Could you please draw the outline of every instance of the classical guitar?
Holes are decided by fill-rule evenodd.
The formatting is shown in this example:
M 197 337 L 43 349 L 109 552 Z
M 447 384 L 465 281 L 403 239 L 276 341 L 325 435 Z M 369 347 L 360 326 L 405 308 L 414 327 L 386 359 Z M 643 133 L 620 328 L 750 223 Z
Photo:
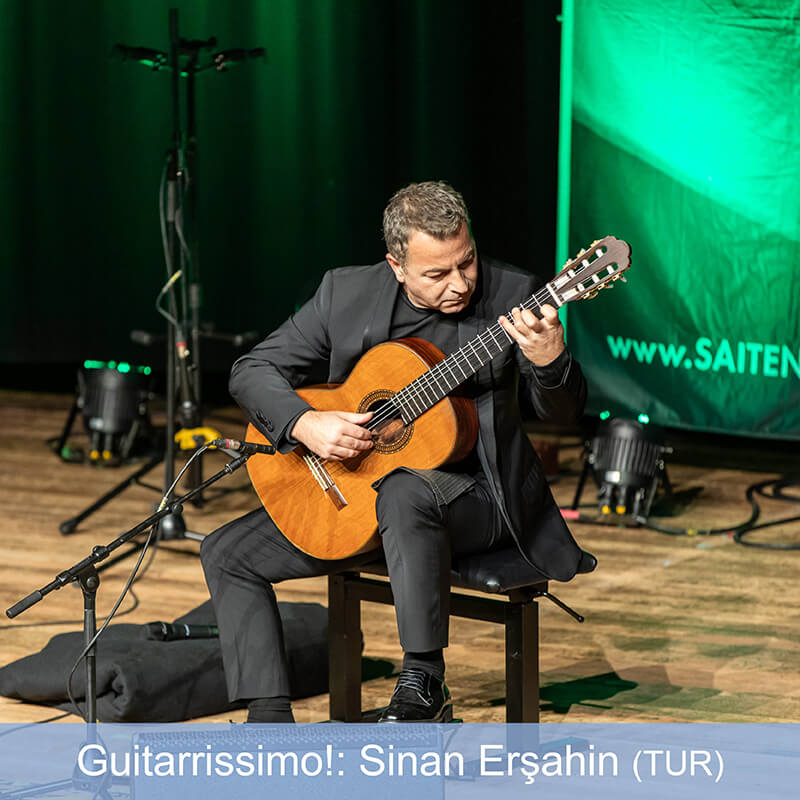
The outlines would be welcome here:
M 301 445 L 287 455 L 252 455 L 247 464 L 252 485 L 277 526 L 292 543 L 306 553 L 321 559 L 341 559 L 379 546 L 373 483 L 396 467 L 432 468 L 464 458 L 475 445 L 478 429 L 477 413 L 473 401 L 449 394 L 485 364 L 511 346 L 513 342 L 497 322 L 447 357 L 429 342 L 412 338 L 387 342 L 371 348 L 360 359 L 343 384 L 297 389 L 298 394 L 316 410 L 350 410 L 375 412 L 365 427 L 372 431 L 373 447 L 346 461 L 324 461 Z M 595 242 L 566 265 L 554 279 L 518 305 L 540 316 L 538 310 L 544 303 L 559 307 L 572 300 L 591 297 L 617 280 L 630 265 L 630 246 L 625 242 L 610 236 Z M 246 440 L 266 443 L 266 438 L 251 424 L 246 432 Z

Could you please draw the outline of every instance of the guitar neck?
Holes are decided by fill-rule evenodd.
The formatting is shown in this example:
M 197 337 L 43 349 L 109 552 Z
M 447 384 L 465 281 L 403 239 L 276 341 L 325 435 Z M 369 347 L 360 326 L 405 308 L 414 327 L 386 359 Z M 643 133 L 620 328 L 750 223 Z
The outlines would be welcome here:
M 513 341 L 500 324 L 496 322 L 394 395 L 393 402 L 407 425 L 438 402 L 487 363 L 511 346 Z M 538 317 L 542 317 L 541 307 L 547 303 L 557 308 L 573 300 L 594 297 L 600 289 L 608 288 L 618 279 L 625 280 L 622 274 L 630 265 L 630 248 L 629 243 L 611 236 L 593 242 L 587 250 L 582 250 L 574 260 L 568 261 L 558 275 L 521 303 L 519 307 L 528 309 Z M 513 322 L 512 314 L 508 312 L 505 317 Z
M 509 348 L 514 342 L 498 322 L 490 326 L 398 392 L 393 399 L 406 426 L 421 415 L 474 374 L 483 366 Z M 554 282 L 550 282 L 519 304 L 519 308 L 530 309 L 537 317 L 542 318 L 541 306 L 547 303 L 558 306 L 566 302 L 556 294 Z M 506 318 L 513 322 L 511 311 L 505 314 Z

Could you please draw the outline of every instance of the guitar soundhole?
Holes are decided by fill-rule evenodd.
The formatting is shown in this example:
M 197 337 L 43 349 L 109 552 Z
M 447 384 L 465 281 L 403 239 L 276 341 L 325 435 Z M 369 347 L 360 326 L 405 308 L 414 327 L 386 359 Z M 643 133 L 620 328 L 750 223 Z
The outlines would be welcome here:
M 405 425 L 399 412 L 392 402 L 395 392 L 388 390 L 376 390 L 364 397 L 359 405 L 358 411 L 362 413 L 373 411 L 373 417 L 368 425 L 373 432 L 373 450 L 382 454 L 395 453 L 402 449 L 409 441 L 413 433 L 414 424 Z

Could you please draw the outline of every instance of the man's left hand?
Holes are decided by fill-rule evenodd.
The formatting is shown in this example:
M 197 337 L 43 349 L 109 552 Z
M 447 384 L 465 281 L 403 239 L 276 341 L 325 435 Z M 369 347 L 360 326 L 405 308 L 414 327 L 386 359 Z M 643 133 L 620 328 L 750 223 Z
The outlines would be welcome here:
M 565 350 L 564 332 L 556 309 L 549 304 L 541 305 L 542 319 L 538 319 L 529 309 L 512 308 L 513 325 L 504 315 L 497 320 L 505 331 L 516 341 L 526 358 L 536 366 L 544 366 L 555 360 Z

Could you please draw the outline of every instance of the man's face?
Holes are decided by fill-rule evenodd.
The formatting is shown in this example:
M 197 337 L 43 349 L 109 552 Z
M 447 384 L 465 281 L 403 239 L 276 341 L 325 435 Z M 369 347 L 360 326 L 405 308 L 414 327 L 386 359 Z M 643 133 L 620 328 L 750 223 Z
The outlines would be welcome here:
M 457 313 L 467 306 L 474 291 L 478 275 L 478 262 L 476 249 L 466 224 L 462 223 L 460 230 L 455 236 L 442 241 L 420 231 L 413 231 L 409 238 L 406 254 L 405 266 L 401 266 L 391 254 L 386 255 L 398 281 L 403 284 L 407 295 L 412 304 L 420 308 L 434 309 L 444 313 Z

